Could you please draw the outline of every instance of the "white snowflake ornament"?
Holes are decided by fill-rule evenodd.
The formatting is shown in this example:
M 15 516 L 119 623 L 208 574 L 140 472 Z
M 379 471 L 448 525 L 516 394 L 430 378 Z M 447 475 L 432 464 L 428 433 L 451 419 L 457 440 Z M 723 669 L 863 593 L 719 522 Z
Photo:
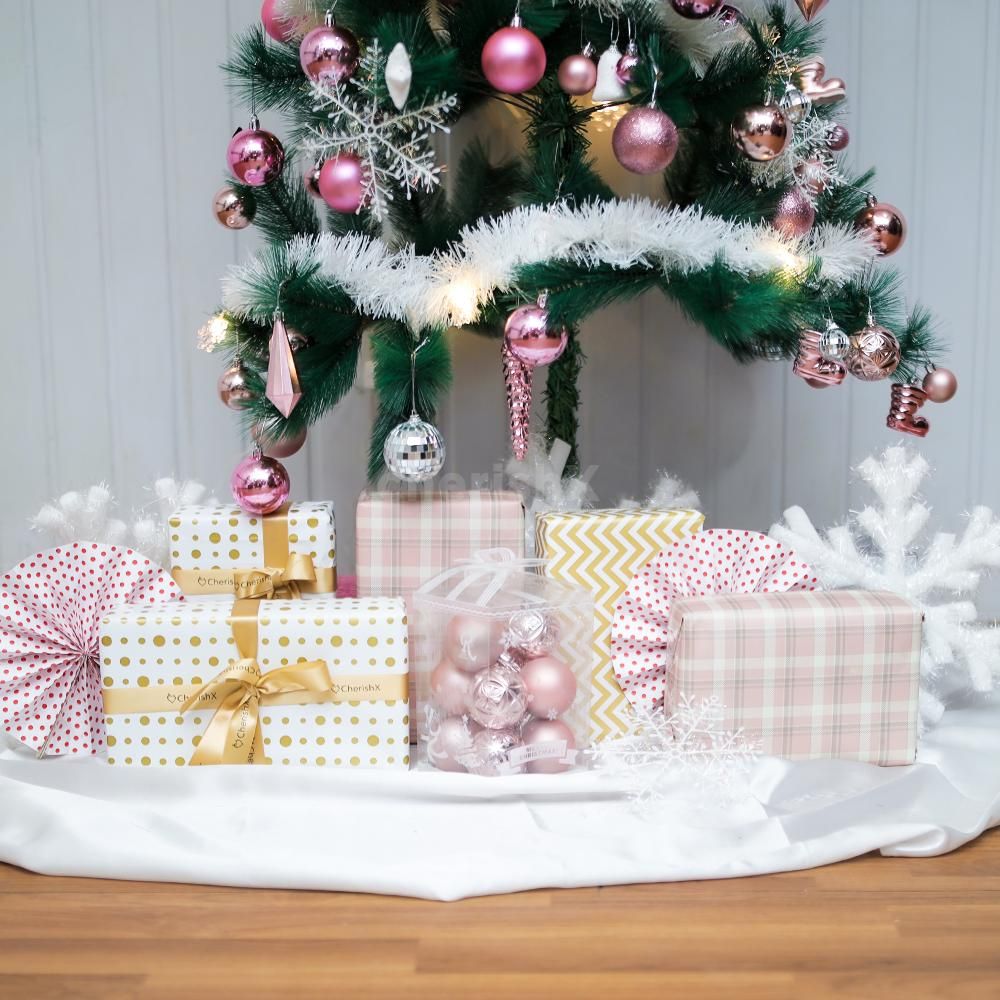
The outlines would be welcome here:
M 920 607 L 925 617 L 921 672 L 921 717 L 925 728 L 936 723 L 944 712 L 945 669 L 954 666 L 976 692 L 990 692 L 1000 685 L 1000 629 L 977 624 L 978 615 L 973 598 L 980 585 L 983 570 L 1000 566 L 1000 521 L 983 505 L 972 510 L 962 534 L 937 533 L 921 551 L 918 545 L 930 519 L 931 509 L 919 499 L 919 488 L 931 470 L 926 459 L 903 446 L 892 446 L 878 459 L 871 455 L 855 471 L 877 496 L 879 505 L 866 507 L 847 523 L 820 534 L 802 508 L 794 506 L 785 512 L 784 522 L 771 528 L 771 537 L 793 548 L 810 563 L 824 585 L 831 588 L 851 587 L 896 593 Z

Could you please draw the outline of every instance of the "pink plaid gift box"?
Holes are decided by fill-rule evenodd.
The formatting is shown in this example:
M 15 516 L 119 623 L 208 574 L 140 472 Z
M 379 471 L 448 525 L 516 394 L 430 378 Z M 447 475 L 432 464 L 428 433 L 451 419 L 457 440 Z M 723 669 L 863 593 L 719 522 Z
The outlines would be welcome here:
M 922 615 L 918 608 L 894 594 L 859 591 L 734 594 L 679 598 L 671 609 L 670 632 L 674 639 L 672 651 L 666 651 L 666 709 L 679 702 L 681 693 L 695 699 L 716 695 L 726 707 L 725 726 L 760 740 L 762 753 L 791 759 L 842 758 L 884 765 L 904 765 L 914 762 L 916 751 Z
M 421 659 L 424 647 L 415 629 L 411 598 L 416 589 L 458 562 L 483 549 L 506 548 L 521 558 L 524 548 L 524 512 L 520 496 L 513 491 L 480 491 L 459 492 L 387 492 L 362 493 L 357 506 L 356 541 L 358 597 L 403 597 L 407 604 L 410 631 L 409 652 L 412 679 L 425 665 Z M 411 735 L 415 743 L 417 711 L 411 711 Z M 411 690 L 411 709 L 414 704 L 415 692 Z

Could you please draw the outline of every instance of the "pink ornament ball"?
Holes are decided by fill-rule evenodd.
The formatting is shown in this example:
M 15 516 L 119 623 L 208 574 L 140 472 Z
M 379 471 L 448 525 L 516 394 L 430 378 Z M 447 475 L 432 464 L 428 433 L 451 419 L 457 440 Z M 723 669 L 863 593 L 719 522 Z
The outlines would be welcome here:
M 329 22 L 314 29 L 305 35 L 300 44 L 300 63 L 305 74 L 316 83 L 337 84 L 353 75 L 357 68 L 360 52 L 359 42 L 353 33 Z
M 262 516 L 275 512 L 287 502 L 290 491 L 290 476 L 282 464 L 274 459 L 256 454 L 241 461 L 234 471 L 231 480 L 231 485 L 233 497 L 242 510 L 251 515 Z
M 634 72 L 640 61 L 640 58 L 637 52 L 627 51 L 620 58 L 616 66 L 616 75 L 619 81 L 624 85 L 628 85 L 632 83 Z
M 843 125 L 838 123 L 831 128 L 827 142 L 827 146 L 831 151 L 838 152 L 842 151 L 848 147 L 850 140 L 850 135 L 848 129 Z
M 276 9 L 278 0 L 263 0 L 261 11 L 261 20 L 266 33 L 274 40 L 280 42 L 288 42 L 293 35 L 294 25 L 290 20 L 277 13 Z
M 318 186 L 321 195 L 326 204 L 336 211 L 346 214 L 355 214 L 366 204 L 368 171 L 366 163 L 353 152 L 341 152 L 336 158 L 326 161 L 320 171 Z
M 256 127 L 245 130 L 241 129 L 232 137 L 227 150 L 227 162 L 233 174 L 240 182 L 253 187 L 265 186 L 273 181 L 281 174 L 285 159 L 285 151 L 280 141 L 272 134 Z
M 812 202 L 804 190 L 796 187 L 785 193 L 779 201 L 777 210 L 773 223 L 774 228 L 785 237 L 794 239 L 803 237 L 811 231 L 816 219 L 816 210 Z
M 440 770 L 455 772 L 466 772 L 467 766 L 462 760 L 468 761 L 473 749 L 473 737 L 483 729 L 477 723 L 466 718 L 454 716 L 442 719 L 431 728 L 427 742 L 427 756 L 431 763 Z
M 928 372 L 923 381 L 922 388 L 932 402 L 939 403 L 945 403 L 949 401 L 956 395 L 958 388 L 958 381 L 956 375 L 950 370 L 943 368 L 934 368 Z
M 432 671 L 430 677 L 430 686 L 435 706 L 445 715 L 460 715 L 465 713 L 473 679 L 472 675 L 460 669 L 448 659 L 444 657 Z
M 616 126 L 612 136 L 612 148 L 617 161 L 630 172 L 643 175 L 661 172 L 672 162 L 677 152 L 679 141 L 678 130 L 670 117 L 658 109 L 650 107 L 636 107 L 623 116 Z
M 497 664 L 478 673 L 473 679 L 468 701 L 468 712 L 473 719 L 487 729 L 504 729 L 518 725 L 525 716 L 527 708 L 527 695 L 525 686 L 517 670 L 506 664 L 504 659 Z
M 459 614 L 450 619 L 445 628 L 444 641 L 444 656 L 462 670 L 474 674 L 496 662 L 502 651 L 502 641 L 503 633 L 502 624 L 489 618 L 481 616 Z
M 496 31 L 485 43 L 481 57 L 481 65 L 483 73 L 490 85 L 500 92 L 511 94 L 523 93 L 538 84 L 546 70 L 546 54 L 542 42 L 530 31 L 515 23 Z
M 590 93 L 595 87 L 597 80 L 597 68 L 593 60 L 585 54 L 578 53 L 566 57 L 560 64 L 557 75 L 560 88 L 566 93 L 572 96 L 580 96 Z
M 481 776 L 495 776 L 522 773 L 525 765 L 510 766 L 510 753 L 522 745 L 520 736 L 516 729 L 484 729 L 473 736 L 472 756 L 474 760 L 467 769 L 471 772 Z
M 307 439 L 307 430 L 304 428 L 298 432 L 291 435 L 281 436 L 259 424 L 254 426 L 251 434 L 265 456 L 272 458 L 281 459 L 291 457 L 300 451 Z
M 565 742 L 567 752 L 576 749 L 576 741 L 572 730 L 561 720 L 536 719 L 528 723 L 522 730 L 522 742 L 527 747 L 544 743 Z M 570 769 L 573 765 L 558 758 L 531 760 L 525 768 L 530 773 L 561 773 Z
M 563 353 L 568 343 L 568 332 L 565 327 L 549 328 L 549 312 L 543 306 L 533 304 L 520 307 L 509 316 L 505 326 L 505 342 L 513 355 L 530 368 L 555 362 Z
M 521 668 L 521 676 L 527 695 L 528 712 L 537 719 L 554 719 L 566 712 L 573 704 L 577 691 L 577 681 L 573 672 L 567 664 L 552 655 L 544 655 L 527 661 Z
M 705 19 L 716 13 L 722 5 L 722 0 L 671 0 L 671 4 L 674 10 L 683 17 L 691 19 Z

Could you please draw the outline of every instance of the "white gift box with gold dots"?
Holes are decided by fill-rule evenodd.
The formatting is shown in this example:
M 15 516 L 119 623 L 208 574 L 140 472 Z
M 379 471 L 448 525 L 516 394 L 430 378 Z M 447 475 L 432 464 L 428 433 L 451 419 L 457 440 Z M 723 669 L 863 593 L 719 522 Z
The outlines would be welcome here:
M 185 593 L 194 596 L 234 593 L 233 570 L 252 571 L 266 568 L 283 569 L 293 554 L 309 556 L 315 570 L 315 582 L 301 584 L 302 594 L 332 593 L 336 587 L 336 535 L 333 502 L 296 502 L 267 517 L 251 516 L 235 506 L 186 505 L 178 508 L 169 519 L 172 575 Z
M 180 706 L 242 656 L 234 634 L 233 618 L 239 605 L 250 609 L 257 664 L 264 678 L 283 667 L 323 662 L 332 682 L 325 694 L 300 696 L 305 703 L 270 704 L 266 697 L 260 702 L 258 724 L 265 758 L 254 763 L 358 768 L 405 769 L 409 764 L 408 639 L 405 607 L 401 599 L 381 598 L 342 600 L 324 596 L 303 600 L 242 601 L 237 604 L 216 599 L 184 600 L 168 606 L 135 606 L 120 609 L 103 619 L 100 644 L 110 764 L 171 767 L 187 766 L 213 720 L 217 708 L 207 695 L 183 713 Z

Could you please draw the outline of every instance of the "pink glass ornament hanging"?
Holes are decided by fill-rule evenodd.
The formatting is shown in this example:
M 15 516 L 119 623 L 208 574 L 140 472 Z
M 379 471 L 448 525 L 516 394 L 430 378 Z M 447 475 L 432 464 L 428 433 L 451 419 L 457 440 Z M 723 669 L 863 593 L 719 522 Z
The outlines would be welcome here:
M 281 174 L 285 160 L 285 151 L 280 141 L 271 133 L 260 128 L 259 118 L 255 115 L 251 118 L 248 130 L 239 129 L 230 141 L 227 151 L 227 162 L 234 176 L 242 183 L 255 187 L 265 186 L 275 180 Z
M 358 66 L 360 47 L 356 36 L 350 31 L 335 24 L 332 12 L 327 12 L 324 24 L 306 34 L 300 44 L 300 63 L 304 72 L 312 81 L 323 84 L 337 84 L 353 75 Z
M 286 469 L 275 459 L 265 457 L 256 448 L 251 455 L 240 462 L 234 471 L 231 480 L 232 493 L 236 502 L 246 513 L 256 516 L 262 516 L 275 512 L 287 501 L 290 491 L 290 478 Z
M 519 461 L 523 460 L 527 454 L 532 398 L 532 370 L 513 354 L 505 342 L 502 349 L 502 359 L 508 406 L 512 447 L 515 458 Z
M 323 200 L 334 210 L 346 214 L 354 214 L 364 207 L 367 202 L 369 175 L 367 164 L 362 158 L 353 152 L 343 151 L 324 163 L 320 170 L 318 181 L 318 189 Z
M 261 20 L 266 33 L 274 40 L 280 42 L 288 42 L 294 35 L 294 23 L 276 11 L 278 0 L 263 0 L 261 8 Z
M 481 54 L 481 67 L 484 75 L 492 87 L 501 92 L 511 94 L 523 93 L 538 84 L 546 70 L 546 53 L 543 45 L 536 35 L 524 27 L 520 16 L 515 14 L 509 26 L 499 29 L 487 39 Z

